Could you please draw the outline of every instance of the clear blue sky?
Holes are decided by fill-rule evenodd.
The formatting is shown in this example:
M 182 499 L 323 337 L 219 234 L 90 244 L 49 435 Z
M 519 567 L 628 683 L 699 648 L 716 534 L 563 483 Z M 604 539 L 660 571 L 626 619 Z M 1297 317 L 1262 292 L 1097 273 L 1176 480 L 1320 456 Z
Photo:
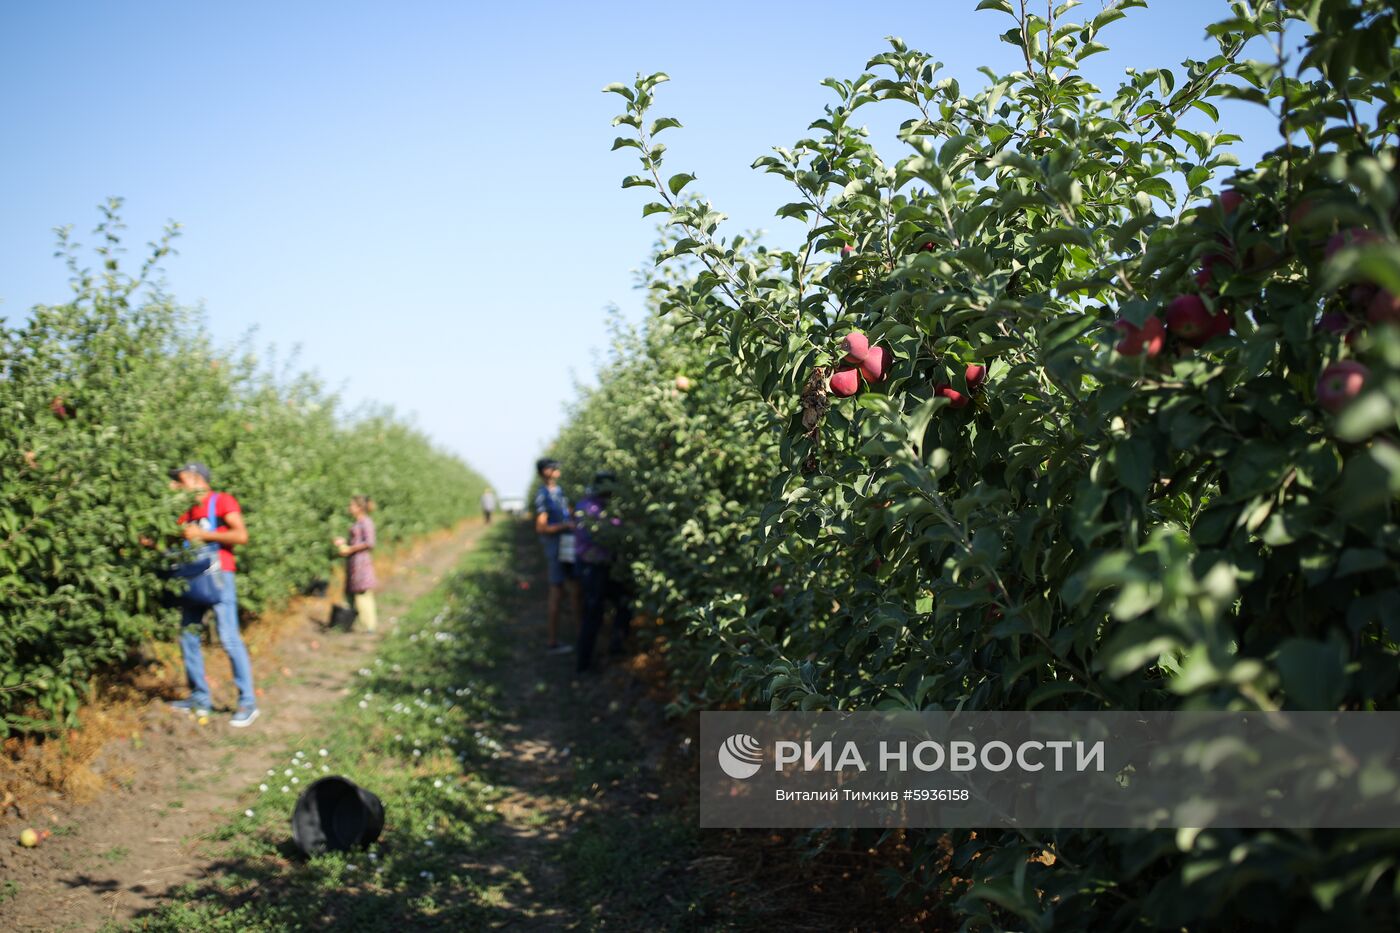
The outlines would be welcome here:
M 599 89 L 640 72 L 668 71 L 658 111 L 686 124 L 668 135 L 670 171 L 688 170 L 736 228 L 782 231 L 771 212 L 790 199 L 779 181 L 748 169 L 754 157 L 797 140 L 830 99 L 823 77 L 854 77 L 892 34 L 935 55 L 966 88 L 981 86 L 977 65 L 1015 71 L 1018 51 L 997 39 L 1009 21 L 966 0 L 925 3 L 673 3 L 259 2 L 224 3 L 6 0 L 0 13 L 0 317 L 18 320 L 36 303 L 61 303 L 68 294 L 65 269 L 53 256 L 52 226 L 69 223 L 86 235 L 107 195 L 124 196 L 132 261 L 168 218 L 185 225 L 178 255 L 165 263 L 168 288 L 185 304 L 203 304 L 216 339 L 230 344 L 255 327 L 258 341 L 291 350 L 352 401 L 376 399 L 409 413 L 444 446 L 461 453 L 506 494 L 524 490 L 534 457 L 560 425 L 575 379 L 591 381 L 610 303 L 635 320 L 642 310 L 632 279 L 656 235 L 638 190 L 619 190 L 620 178 L 634 171 L 631 150 L 609 153 L 618 98 Z M 1161 0 L 1110 28 L 1090 75 L 1104 87 L 1115 86 L 1125 66 L 1171 66 L 1210 50 L 1203 25 L 1227 14 L 1226 0 Z M 1263 111 L 1225 105 L 1245 161 L 1272 145 L 1273 126 Z M 1091 0 L 1074 13 L 1091 16 L 1100 2 Z

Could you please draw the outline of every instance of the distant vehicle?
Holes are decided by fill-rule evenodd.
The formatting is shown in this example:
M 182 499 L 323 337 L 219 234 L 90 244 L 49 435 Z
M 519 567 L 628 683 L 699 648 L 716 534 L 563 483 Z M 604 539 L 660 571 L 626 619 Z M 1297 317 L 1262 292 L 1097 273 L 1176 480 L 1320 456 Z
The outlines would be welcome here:
M 525 499 L 518 497 L 501 497 L 498 504 L 501 511 L 513 517 L 518 517 L 525 512 Z

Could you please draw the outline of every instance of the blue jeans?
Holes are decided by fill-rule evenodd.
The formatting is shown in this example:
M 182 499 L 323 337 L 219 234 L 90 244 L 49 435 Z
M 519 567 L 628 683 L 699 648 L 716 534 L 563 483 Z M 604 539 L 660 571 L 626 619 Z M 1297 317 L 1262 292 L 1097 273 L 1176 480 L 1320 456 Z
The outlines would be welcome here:
M 218 639 L 229 658 L 235 683 L 239 689 L 239 709 L 251 709 L 256 707 L 250 657 L 240 633 L 234 573 L 223 571 L 223 599 L 214 606 Z M 209 688 L 205 673 L 201 639 L 206 609 L 198 607 L 186 606 L 182 609 L 182 621 L 180 644 L 192 702 L 196 705 L 209 708 L 211 700 Z

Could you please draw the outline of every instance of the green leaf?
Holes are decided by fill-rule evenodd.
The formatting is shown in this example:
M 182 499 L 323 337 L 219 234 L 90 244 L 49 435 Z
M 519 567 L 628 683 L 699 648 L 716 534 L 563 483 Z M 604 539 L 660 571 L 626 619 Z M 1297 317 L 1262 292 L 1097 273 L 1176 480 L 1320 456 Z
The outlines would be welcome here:
M 672 195 L 678 195 L 685 186 L 695 179 L 696 176 L 686 173 L 679 173 L 670 177 L 668 183 L 668 187 Z
M 1335 710 L 1342 701 L 1346 688 L 1345 649 L 1340 643 L 1297 638 L 1290 638 L 1280 646 L 1276 662 L 1284 691 L 1290 701 L 1289 708 L 1307 710 Z

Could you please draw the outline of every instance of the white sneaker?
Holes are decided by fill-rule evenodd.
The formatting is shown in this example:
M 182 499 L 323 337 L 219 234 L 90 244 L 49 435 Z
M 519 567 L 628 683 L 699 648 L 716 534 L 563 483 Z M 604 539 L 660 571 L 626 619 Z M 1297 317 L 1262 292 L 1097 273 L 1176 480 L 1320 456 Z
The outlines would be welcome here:
M 229 722 L 231 726 L 237 728 L 247 727 L 253 723 L 259 716 L 259 710 L 256 708 L 237 710 Z

